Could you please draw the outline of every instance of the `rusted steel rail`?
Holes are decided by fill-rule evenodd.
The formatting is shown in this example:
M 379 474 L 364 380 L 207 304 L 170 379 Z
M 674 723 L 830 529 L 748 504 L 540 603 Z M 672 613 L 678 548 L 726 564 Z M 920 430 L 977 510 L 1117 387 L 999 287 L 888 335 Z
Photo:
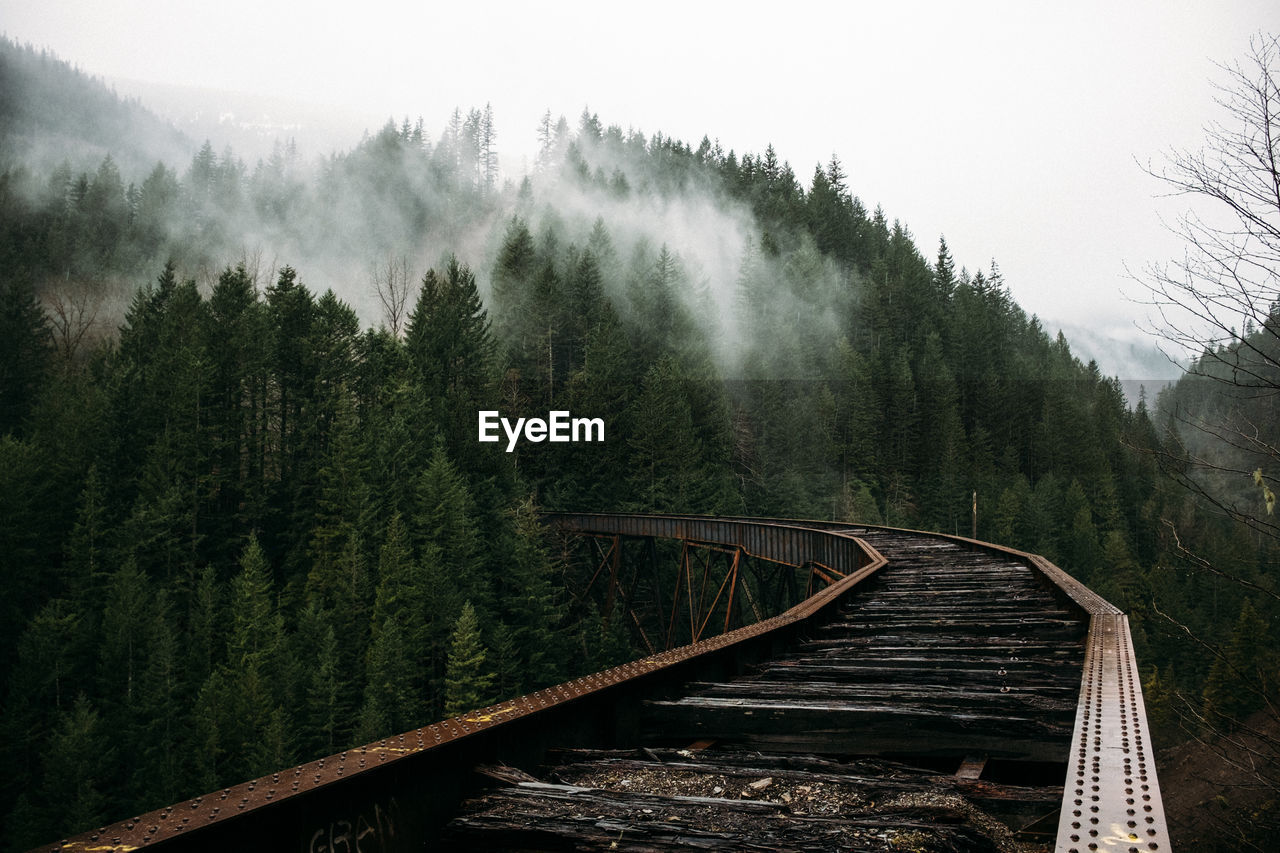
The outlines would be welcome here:
M 475 784 L 471 768 L 495 761 L 519 765 L 537 763 L 549 746 L 609 745 L 630 736 L 640 699 L 665 692 L 685 682 L 729 677 L 768 657 L 816 620 L 830 612 L 845 593 L 886 564 L 877 552 L 850 534 L 782 523 L 658 516 L 650 527 L 644 516 L 614 516 L 619 526 L 638 535 L 684 537 L 742 547 L 758 558 L 797 566 L 815 562 L 838 568 L 845 576 L 781 614 L 752 625 L 333 755 L 36 848 L 51 853 L 120 853 L 138 849 L 276 851 L 380 851 L 421 850 Z M 555 522 L 571 529 L 576 522 L 585 530 L 597 516 L 557 516 Z
M 1025 562 L 1086 615 L 1089 621 L 1085 660 L 1055 846 L 1056 853 L 1084 853 L 1095 850 L 1172 851 L 1156 770 L 1139 675 L 1127 615 L 1040 555 L 963 537 L 901 530 L 894 528 L 819 521 L 771 520 L 786 524 L 805 524 L 816 529 L 845 531 L 856 534 L 878 530 L 911 533 L 965 544 L 973 548 L 1007 554 Z

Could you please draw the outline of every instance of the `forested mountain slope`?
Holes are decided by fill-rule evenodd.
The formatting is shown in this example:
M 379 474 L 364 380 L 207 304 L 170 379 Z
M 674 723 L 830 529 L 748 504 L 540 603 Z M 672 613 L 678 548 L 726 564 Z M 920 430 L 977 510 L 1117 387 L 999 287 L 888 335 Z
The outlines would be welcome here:
M 7 169 L 23 165 L 43 173 L 64 160 L 82 168 L 97 163 L 110 153 L 128 169 L 139 169 L 154 165 L 155 159 L 188 156 L 192 145 L 180 132 L 135 101 L 122 98 L 99 81 L 50 53 L 0 37 L 0 165 Z
M 1158 519 L 1183 499 L 1160 481 L 1150 451 L 1161 443 L 1144 404 L 1130 412 L 1118 387 L 1015 305 L 996 265 L 959 271 L 944 242 L 926 258 L 905 226 L 863 206 L 835 157 L 803 183 L 771 147 L 758 156 L 605 126 L 592 114 L 539 127 L 540 155 L 530 175 L 498 175 L 495 116 L 481 109 L 455 113 L 434 139 L 421 122 L 390 123 L 349 151 L 307 165 L 288 147 L 251 167 L 205 142 L 188 160 L 122 171 L 138 152 L 114 152 L 95 169 L 12 167 L 0 177 L 0 349 L 0 660 L 5 660 L 0 807 L 17 848 L 231 783 L 631 656 L 627 625 L 572 597 L 571 570 L 542 541 L 536 508 L 619 509 L 837 518 L 966 533 L 976 491 L 979 537 L 1039 551 L 1129 609 L 1144 663 L 1171 660 L 1144 616 L 1153 586 L 1182 583 L 1155 570 L 1169 547 Z M 479 443 L 477 411 L 541 417 L 554 408 L 605 421 L 603 444 Z M 1204 658 L 1188 654 L 1166 678 L 1195 693 L 1208 675 Z

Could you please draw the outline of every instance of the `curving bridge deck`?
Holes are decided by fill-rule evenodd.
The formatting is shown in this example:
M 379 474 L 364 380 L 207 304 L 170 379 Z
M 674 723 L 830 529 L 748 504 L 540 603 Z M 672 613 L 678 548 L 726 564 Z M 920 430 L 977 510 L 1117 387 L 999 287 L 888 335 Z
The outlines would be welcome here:
M 773 567 L 791 584 L 805 577 L 807 597 L 781 614 L 609 670 L 40 848 L 44 850 L 214 849 L 328 851 L 435 849 L 468 850 L 944 850 L 1169 851 L 1169 844 L 1126 617 L 1041 557 L 955 537 L 823 522 L 640 515 L 549 514 L 549 522 L 568 534 L 609 543 L 595 574 L 609 573 L 608 600 L 626 611 L 650 646 L 688 611 L 689 635 L 697 639 L 722 618 L 726 629 L 748 609 L 756 612 L 764 583 L 747 579 L 745 560 Z M 625 541 L 664 540 L 682 543 L 680 575 L 664 597 L 620 565 Z M 671 619 L 647 630 L 634 608 L 654 597 Z M 690 549 L 709 549 L 701 582 L 695 582 Z M 714 582 L 711 553 L 724 554 L 724 578 Z

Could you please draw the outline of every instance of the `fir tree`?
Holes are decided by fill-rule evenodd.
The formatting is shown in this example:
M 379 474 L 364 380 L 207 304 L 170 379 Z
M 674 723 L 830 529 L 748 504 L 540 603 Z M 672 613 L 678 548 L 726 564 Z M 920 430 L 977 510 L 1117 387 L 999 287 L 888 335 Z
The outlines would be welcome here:
M 52 334 L 46 317 L 31 287 L 17 278 L 7 278 L 0 290 L 0 435 L 18 432 L 33 404 L 48 367 L 53 345 Z
M 442 440 L 437 439 L 427 464 L 418 480 L 416 492 L 416 513 L 414 519 L 418 554 L 425 554 L 430 548 L 452 579 L 452 585 L 463 599 L 470 600 L 483 615 L 491 611 L 493 592 L 481 569 L 482 561 L 480 533 L 475 520 L 475 508 L 465 479 L 448 457 Z
M 1214 662 L 1204 689 L 1204 715 L 1210 725 L 1231 728 L 1239 725 L 1250 712 L 1260 707 L 1273 697 L 1275 686 L 1273 678 L 1275 653 L 1266 646 L 1267 625 L 1247 599 L 1242 606 L 1227 646 Z
M 483 707 L 492 701 L 492 690 L 493 674 L 487 663 L 487 652 L 482 643 L 477 615 L 470 602 L 466 602 L 456 623 L 450 641 L 446 679 L 444 714 L 449 717 L 460 715 L 468 711 Z
M 43 779 L 38 791 L 36 801 L 41 804 L 47 816 L 42 822 L 42 837 L 46 838 L 57 833 L 69 834 L 99 826 L 105 821 L 111 803 L 105 782 L 114 757 L 110 738 L 91 702 L 81 694 L 67 712 L 62 714 L 50 740 L 44 763 Z

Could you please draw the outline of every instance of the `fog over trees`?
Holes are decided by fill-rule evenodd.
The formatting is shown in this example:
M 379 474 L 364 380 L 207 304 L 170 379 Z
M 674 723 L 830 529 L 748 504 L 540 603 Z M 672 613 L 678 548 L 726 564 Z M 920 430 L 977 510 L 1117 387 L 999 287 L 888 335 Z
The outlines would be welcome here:
M 508 128 L 483 104 L 445 116 L 390 121 L 345 151 L 305 163 L 289 140 L 252 165 L 231 150 L 171 137 L 154 117 L 53 58 L 4 41 L 0 144 L 0 691 L 0 812 L 18 850 L 638 656 L 640 638 L 581 591 L 582 567 L 561 553 L 536 520 L 545 508 L 834 518 L 967 534 L 976 491 L 979 537 L 1044 554 L 1129 613 L 1158 744 L 1231 728 L 1274 701 L 1277 539 L 1268 496 L 1277 482 L 1275 212 L 1268 195 L 1246 251 L 1258 261 L 1246 289 L 1250 323 L 1204 340 L 1204 355 L 1173 391 L 1128 407 L 1120 386 L 1016 305 L 995 259 L 968 264 L 856 196 L 856 173 L 836 156 L 800 174 L 771 145 L 759 154 L 619 127 L 586 110 L 572 121 L 547 113 L 529 174 L 500 175 L 495 152 Z M 479 410 L 517 419 L 562 410 L 605 421 L 604 443 L 478 443 Z M 1239 78 L 1262 81 L 1238 114 L 1267 136 L 1223 137 L 1277 155 L 1275 73 Z M 1155 279 L 1154 294 L 1172 303 L 1213 293 L 1241 258 L 1214 256 L 1213 232 L 1197 232 L 1219 266 L 1200 281 L 1178 273 Z M 1191 159 L 1175 163 L 1173 181 L 1196 179 Z M 1230 689 L 1240 672 L 1258 676 L 1246 692 Z M 1259 50 L 1274 72 L 1275 40 Z

